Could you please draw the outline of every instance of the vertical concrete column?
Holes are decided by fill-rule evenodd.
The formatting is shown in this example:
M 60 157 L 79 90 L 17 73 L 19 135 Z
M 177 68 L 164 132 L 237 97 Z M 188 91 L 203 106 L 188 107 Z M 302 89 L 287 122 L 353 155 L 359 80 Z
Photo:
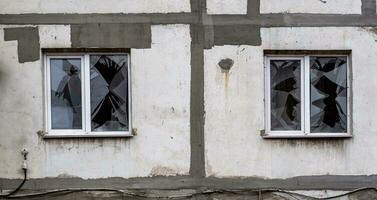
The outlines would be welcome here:
M 205 0 L 190 0 L 192 12 L 196 19 L 196 22 L 190 25 L 190 32 L 192 40 L 191 43 L 191 74 L 190 109 L 190 136 L 191 148 L 190 171 L 190 175 L 196 177 L 205 177 L 204 138 L 204 76 L 204 33 L 203 22 L 202 18 L 206 11 L 206 4 Z

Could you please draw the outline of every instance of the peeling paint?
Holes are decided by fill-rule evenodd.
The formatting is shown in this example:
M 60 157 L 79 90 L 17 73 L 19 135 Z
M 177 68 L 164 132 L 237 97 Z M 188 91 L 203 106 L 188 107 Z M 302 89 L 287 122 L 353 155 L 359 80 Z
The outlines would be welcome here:
M 77 176 L 72 175 L 65 173 L 61 173 L 63 174 L 60 174 L 56 177 L 59 178 L 77 178 Z
M 173 169 L 168 167 L 160 166 L 157 166 L 153 167 L 150 173 L 151 176 L 172 176 L 177 175 L 177 172 Z
M 375 41 L 377 42 L 377 28 L 375 27 L 363 27 L 362 29 L 373 34 L 376 39 Z

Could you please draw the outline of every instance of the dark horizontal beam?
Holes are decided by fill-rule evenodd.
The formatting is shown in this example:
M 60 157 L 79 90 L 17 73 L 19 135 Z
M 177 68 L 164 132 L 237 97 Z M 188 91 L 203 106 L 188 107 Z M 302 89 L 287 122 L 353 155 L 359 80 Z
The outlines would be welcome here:
M 264 27 L 304 27 L 327 26 L 377 26 L 377 15 L 364 15 L 350 14 L 346 15 L 338 14 L 263 14 L 251 17 L 244 15 L 204 15 L 202 21 L 197 15 L 189 13 L 177 13 L 175 14 L 0 14 L 0 24 L 74 24 L 97 23 L 128 23 L 132 24 L 136 23 L 157 24 L 199 24 L 203 23 L 207 25 L 250 25 Z
M 216 25 L 229 25 L 234 24 L 239 25 L 243 24 L 248 25 L 253 25 L 263 27 L 310 27 L 333 26 L 337 27 L 352 26 L 377 26 L 377 16 L 368 16 L 351 14 L 347 15 L 333 14 L 262 14 L 257 17 L 249 18 L 245 16 L 237 15 L 218 15 L 210 16 L 211 22 Z
M 134 23 L 141 24 L 139 23 L 156 24 L 189 24 L 199 20 L 193 14 L 189 13 L 178 13 L 176 14 L 0 14 L 0 24 L 74 24 L 97 23 Z
M 356 176 L 325 175 L 323 176 L 303 176 L 284 179 L 276 179 L 246 178 L 216 178 L 212 177 L 202 178 L 198 178 L 187 176 L 163 177 L 129 178 L 131 179 L 117 178 L 94 179 L 68 178 L 51 178 L 31 179 L 27 181 L 23 188 L 29 190 L 45 190 L 71 188 L 101 188 L 124 189 L 161 189 L 166 190 L 198 188 L 211 189 L 227 189 L 231 190 L 246 189 L 252 190 L 269 189 L 302 190 L 352 190 L 365 187 L 376 187 L 377 183 L 377 175 L 366 176 L 362 175 Z M 11 189 L 17 187 L 21 180 L 17 179 L 0 179 L 0 189 Z

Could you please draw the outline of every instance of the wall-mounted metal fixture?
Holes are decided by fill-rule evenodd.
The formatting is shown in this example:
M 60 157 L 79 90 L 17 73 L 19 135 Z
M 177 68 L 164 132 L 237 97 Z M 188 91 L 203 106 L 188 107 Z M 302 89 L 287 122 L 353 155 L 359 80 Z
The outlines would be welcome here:
M 9 197 L 17 193 L 22 187 L 25 183 L 27 179 L 27 156 L 29 152 L 28 151 L 26 148 L 23 148 L 21 151 L 22 157 L 23 155 L 23 160 L 22 169 L 24 173 L 24 178 L 20 185 L 15 189 L 7 194 L 3 195 L 0 195 L 0 197 Z

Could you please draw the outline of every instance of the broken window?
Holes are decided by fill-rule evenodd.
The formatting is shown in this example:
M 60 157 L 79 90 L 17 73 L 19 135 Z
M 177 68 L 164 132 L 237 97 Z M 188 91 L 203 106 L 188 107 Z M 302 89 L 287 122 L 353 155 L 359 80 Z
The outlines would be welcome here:
M 82 104 L 81 81 L 81 60 L 78 58 L 54 58 L 50 60 L 50 70 L 51 96 L 50 94 L 51 102 L 51 127 L 54 129 L 82 129 Z
M 129 58 L 128 54 L 96 54 L 89 54 L 69 56 L 49 55 L 46 56 L 47 92 L 47 105 L 48 130 L 50 134 L 63 135 L 79 135 L 83 134 L 98 135 L 110 135 L 114 134 L 123 135 L 128 135 L 130 128 L 130 121 L 129 62 Z
M 299 60 L 277 60 L 270 60 L 271 99 L 271 130 L 301 130 L 301 111 L 300 107 L 301 103 L 301 99 L 300 92 L 301 94 L 300 86 L 301 78 L 300 73 L 301 69 L 300 65 L 301 61 Z
M 91 99 L 91 131 L 124 131 L 128 130 L 128 64 L 126 56 L 118 55 L 90 55 L 90 77 Z
M 348 95 L 348 56 L 337 56 L 327 55 L 325 56 L 266 56 L 266 63 L 266 135 L 271 137 L 280 136 L 311 136 L 315 137 L 328 136 L 344 136 L 349 133 L 349 122 L 348 108 L 349 104 Z
M 310 87 L 311 109 L 310 114 L 311 128 L 311 132 L 347 132 L 347 57 L 310 57 Z

